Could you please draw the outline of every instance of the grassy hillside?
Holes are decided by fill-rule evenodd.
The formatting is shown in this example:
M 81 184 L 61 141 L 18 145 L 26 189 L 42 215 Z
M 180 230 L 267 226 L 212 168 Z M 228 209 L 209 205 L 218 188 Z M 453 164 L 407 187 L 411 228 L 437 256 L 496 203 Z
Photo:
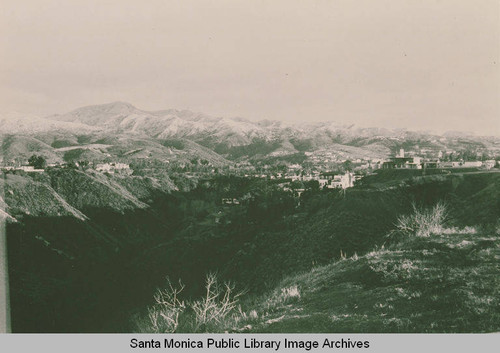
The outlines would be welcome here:
M 212 332 L 316 332 L 491 332 L 500 330 L 500 280 L 499 276 L 500 252 L 500 229 L 489 233 L 480 233 L 473 226 L 461 229 L 444 227 L 445 209 L 439 204 L 432 210 L 415 210 L 414 214 L 400 217 L 396 227 L 387 237 L 387 246 L 378 248 L 362 256 L 354 255 L 348 258 L 344 256 L 328 265 L 315 267 L 308 271 L 286 277 L 272 290 L 260 296 L 243 295 L 241 299 L 231 286 L 222 287 L 210 276 L 207 281 L 207 294 L 197 301 L 173 302 L 172 292 L 180 299 L 183 287 L 170 286 L 157 293 L 156 302 L 149 310 L 149 316 L 136 320 L 138 329 L 146 332 L 185 331 Z M 175 320 L 165 320 L 161 318 L 173 318 L 175 313 Z
M 70 205 L 50 187 L 47 178 L 36 178 L 40 180 L 35 180 L 25 175 L 6 174 L 0 181 L 0 188 L 5 194 L 5 209 L 11 216 L 16 217 L 25 215 L 40 216 L 72 216 L 82 220 L 86 218 L 81 212 Z M 45 179 L 44 181 L 39 179 Z
M 17 160 L 25 162 L 34 154 L 41 155 L 50 163 L 62 161 L 61 156 L 58 155 L 51 146 L 33 137 L 20 135 L 4 135 L 0 134 L 0 161 L 10 161 Z
M 452 230 L 446 234 L 434 234 L 427 238 L 406 239 L 396 246 L 377 250 L 360 257 L 355 256 L 335 262 L 329 265 L 315 268 L 308 272 L 285 278 L 274 291 L 258 299 L 250 308 L 255 311 L 255 320 L 239 327 L 251 332 L 490 332 L 500 330 L 500 279 L 498 275 L 500 259 L 500 236 L 496 234 L 480 234 L 469 232 L 455 234 Z
M 103 175 L 99 173 L 86 173 L 76 170 L 55 170 L 50 172 L 50 178 L 52 187 L 70 204 L 79 209 L 83 209 L 93 207 L 98 207 L 109 208 L 119 210 L 141 208 L 148 207 L 124 187 Z

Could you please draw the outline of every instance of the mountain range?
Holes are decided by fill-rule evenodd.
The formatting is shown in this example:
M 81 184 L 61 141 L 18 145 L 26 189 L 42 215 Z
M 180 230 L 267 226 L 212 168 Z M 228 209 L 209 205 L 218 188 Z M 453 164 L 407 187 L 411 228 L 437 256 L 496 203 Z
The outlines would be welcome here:
M 100 143 L 105 145 L 126 144 L 129 149 L 121 153 L 142 152 L 144 158 L 144 149 L 139 146 L 144 143 L 151 149 L 157 149 L 160 154 L 164 152 L 172 153 L 172 147 L 168 152 L 164 150 L 164 142 L 168 140 L 179 140 L 188 141 L 193 154 L 209 154 L 215 160 L 246 158 L 255 155 L 287 155 L 299 152 L 322 150 L 326 149 L 335 150 L 344 146 L 361 148 L 381 158 L 386 157 L 400 148 L 414 145 L 432 150 L 459 149 L 469 146 L 489 150 L 500 151 L 500 137 L 479 137 L 464 133 L 448 133 L 441 136 L 426 132 L 417 132 L 401 129 L 367 128 L 330 122 L 303 122 L 297 123 L 265 120 L 255 121 L 239 118 L 214 117 L 201 113 L 172 109 L 156 111 L 146 111 L 124 102 L 114 102 L 106 104 L 82 107 L 64 114 L 47 116 L 43 118 L 16 113 L 0 115 L 0 135 L 22 135 L 24 139 L 37 139 L 26 144 L 44 144 L 54 148 L 63 148 L 85 145 L 85 153 L 110 154 L 103 151 L 111 146 L 96 148 L 88 148 L 89 144 L 99 143 L 105 140 L 112 140 L 116 143 Z M 4 158 L 14 154 L 11 141 L 3 149 Z M 55 154 L 46 145 L 36 147 L 48 155 Z M 30 154 L 34 148 L 28 148 Z M 348 158 L 357 158 L 354 154 Z
M 229 147 L 249 144 L 255 139 L 269 141 L 279 139 L 288 139 L 295 140 L 314 139 L 320 144 L 325 142 L 352 143 L 360 139 L 395 138 L 415 138 L 429 135 L 428 133 L 414 132 L 401 129 L 366 128 L 358 127 L 354 124 L 346 125 L 333 122 L 304 122 L 296 123 L 266 120 L 252 121 L 242 118 L 213 117 L 205 114 L 184 110 L 175 110 L 147 111 L 139 109 L 128 103 L 120 102 L 83 107 L 65 114 L 48 116 L 47 120 L 84 125 L 118 133 L 126 133 L 143 134 L 150 137 L 161 139 L 172 138 L 185 138 L 195 141 L 206 141 L 211 140 L 215 143 L 226 143 Z

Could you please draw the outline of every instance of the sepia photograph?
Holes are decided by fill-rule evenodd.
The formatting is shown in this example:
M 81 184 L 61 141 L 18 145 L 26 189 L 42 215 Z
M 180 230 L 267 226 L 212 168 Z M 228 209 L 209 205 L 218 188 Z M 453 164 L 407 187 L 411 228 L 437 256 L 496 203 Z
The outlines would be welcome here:
M 2 0 L 0 8 L 0 331 L 5 333 L 252 334 L 500 333 L 500 4 L 498 0 L 274 0 L 104 0 Z M 282 342 L 247 338 L 249 348 L 304 348 L 288 337 Z M 193 339 L 183 335 L 185 341 L 165 340 L 165 348 L 195 348 Z M 344 338 L 345 348 L 367 346 L 367 341 Z M 133 338 L 130 348 L 155 348 L 153 344 Z

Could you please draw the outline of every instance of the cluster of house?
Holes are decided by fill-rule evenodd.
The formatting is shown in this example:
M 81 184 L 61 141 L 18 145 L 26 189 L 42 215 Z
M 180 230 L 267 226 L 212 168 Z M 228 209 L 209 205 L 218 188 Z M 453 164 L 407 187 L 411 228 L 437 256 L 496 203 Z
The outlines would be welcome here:
M 315 172 L 308 175 L 301 176 L 299 175 L 293 175 L 289 177 L 292 181 L 310 181 L 314 180 L 318 181 L 320 188 L 340 188 L 345 189 L 354 186 L 354 182 L 361 177 L 351 172 L 340 173 L 328 172 L 318 173 L 320 172 Z
M 387 169 L 414 169 L 437 168 L 480 168 L 491 169 L 495 167 L 497 163 L 497 160 L 475 161 L 441 161 L 439 157 L 443 154 L 438 155 L 438 158 L 424 158 L 417 156 L 406 155 L 404 149 L 400 149 L 399 154 L 394 157 L 389 158 L 389 160 L 383 163 L 382 168 Z
M 245 174 L 242 176 L 274 180 L 283 180 L 307 182 L 315 180 L 318 181 L 320 188 L 342 188 L 344 189 L 353 186 L 355 181 L 362 177 L 351 172 L 342 173 L 328 172 L 322 172 L 315 170 L 307 173 L 307 174 L 295 172 L 300 169 L 293 166 L 303 167 L 299 165 L 293 165 L 288 167 L 288 172 L 267 173 L 261 173 Z
M 239 205 L 240 203 L 240 201 L 238 199 L 234 198 L 222 198 L 222 204 L 227 205 Z
M 29 165 L 23 165 L 19 166 L 5 166 L 1 167 L 1 170 L 4 171 L 15 171 L 34 172 L 44 172 L 44 169 L 37 169 L 33 166 Z
M 467 161 L 462 160 L 454 161 L 447 161 L 445 157 L 450 154 L 456 153 L 456 151 L 447 151 L 436 154 L 434 151 L 422 149 L 420 151 L 425 157 L 420 156 L 415 152 L 406 152 L 401 148 L 399 152 L 396 156 L 386 159 L 359 159 L 351 161 L 351 168 L 354 172 L 335 173 L 326 171 L 330 166 L 323 164 L 313 164 L 313 168 L 308 168 L 308 172 L 299 164 L 291 164 L 287 166 L 287 170 L 282 172 L 270 171 L 266 166 L 259 172 L 247 170 L 242 175 L 246 177 L 254 177 L 281 180 L 299 181 L 306 182 L 314 180 L 318 181 L 320 188 L 328 188 L 333 189 L 338 188 L 345 189 L 353 186 L 356 181 L 362 178 L 361 174 L 365 174 L 377 169 L 416 169 L 439 168 L 480 168 L 488 170 L 497 166 L 498 162 L 494 159 L 479 161 L 481 160 Z M 292 190 L 289 185 L 283 184 L 284 189 Z M 344 160 L 340 160 L 342 163 L 347 162 Z M 298 188 L 293 190 L 297 192 Z
M 132 170 L 129 165 L 130 164 L 114 162 L 109 162 L 111 163 L 106 163 L 98 164 L 95 166 L 95 170 L 100 172 L 115 173 L 132 174 Z
M 0 170 L 5 172 L 12 171 L 21 171 L 31 173 L 39 173 L 44 172 L 45 169 L 41 168 L 36 168 L 35 166 L 28 164 L 24 164 L 22 163 L 27 163 L 19 160 L 12 160 L 10 161 L 2 161 L 2 165 L 3 164 L 0 168 Z M 57 167 L 63 166 L 63 164 L 59 163 L 47 163 L 44 168 Z
M 115 173 L 126 174 L 132 174 L 133 170 L 130 168 L 129 164 L 124 163 L 112 162 L 107 163 L 102 163 L 94 165 L 94 169 L 99 172 Z M 14 163 L 9 163 L 12 165 L 7 165 L 0 167 L 0 170 L 5 171 L 13 171 L 36 172 L 40 173 L 45 171 L 43 169 L 38 169 L 31 165 L 22 165 Z M 65 163 L 51 163 L 46 165 L 47 168 L 64 168 L 69 166 L 71 164 Z M 80 162 L 76 162 L 71 165 L 78 167 L 83 167 L 89 164 L 87 163 Z

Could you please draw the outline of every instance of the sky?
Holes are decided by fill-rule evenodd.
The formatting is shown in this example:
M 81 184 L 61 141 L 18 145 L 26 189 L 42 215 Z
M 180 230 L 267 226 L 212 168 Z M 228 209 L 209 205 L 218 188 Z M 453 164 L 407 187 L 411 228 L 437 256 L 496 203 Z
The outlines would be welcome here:
M 69 111 L 82 106 L 125 100 L 143 110 L 188 109 L 216 116 L 241 117 L 253 120 L 270 119 L 301 122 L 310 121 L 331 121 L 368 126 L 441 131 L 452 130 L 473 131 L 481 134 L 500 135 L 500 2 L 496 0 L 276 0 L 272 1 L 256 0 L 147 0 L 1 0 L 0 5 L 0 112 L 14 111 L 42 116 Z

